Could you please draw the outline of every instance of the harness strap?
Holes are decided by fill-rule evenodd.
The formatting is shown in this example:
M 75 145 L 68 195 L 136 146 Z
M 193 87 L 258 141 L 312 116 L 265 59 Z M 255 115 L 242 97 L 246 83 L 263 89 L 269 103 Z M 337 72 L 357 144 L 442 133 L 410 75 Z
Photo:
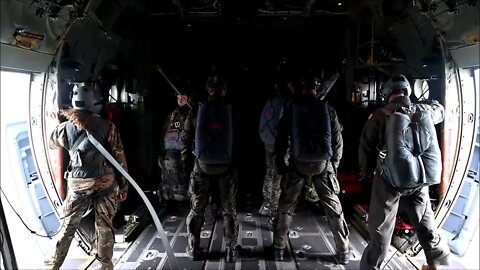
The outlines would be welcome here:
M 77 151 L 79 145 L 84 141 L 87 136 L 87 132 L 86 131 L 84 132 L 78 137 L 77 138 L 71 148 L 70 151 L 74 152 Z
M 69 165 L 68 165 L 67 169 L 64 174 L 64 179 L 68 179 L 69 178 L 69 174 L 72 168 L 72 156 L 75 155 L 76 151 L 77 151 L 80 144 L 85 141 L 86 135 L 87 137 L 87 132 L 85 131 L 78 137 L 77 138 L 69 151 L 71 157 L 69 161 Z

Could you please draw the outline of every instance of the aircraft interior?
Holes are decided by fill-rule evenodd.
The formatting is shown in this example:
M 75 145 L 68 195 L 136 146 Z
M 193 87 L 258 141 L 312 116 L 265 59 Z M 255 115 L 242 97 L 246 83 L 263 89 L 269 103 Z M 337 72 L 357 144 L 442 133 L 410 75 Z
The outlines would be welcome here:
M 478 127 L 479 111 L 478 90 L 462 82 L 473 76 L 472 69 L 479 66 L 479 1 L 421 0 L 391 0 L 261 1 L 175 0 L 171 1 L 123 0 L 113 1 L 99 0 L 25 1 L 2 1 L 2 33 L 2 44 L 9 44 L 7 57 L 2 51 L 2 67 L 25 69 L 17 60 L 32 61 L 33 70 L 30 103 L 30 137 L 38 174 L 54 212 L 59 215 L 67 190 L 64 173 L 68 164 L 68 151 L 48 149 L 48 137 L 53 128 L 65 119 L 56 112 L 71 107 L 72 90 L 81 85 L 94 85 L 108 102 L 100 114 L 115 123 L 120 132 L 126 155 L 129 174 L 138 184 L 156 211 L 175 256 L 170 257 L 140 195 L 132 187 L 115 218 L 114 269 L 303 269 L 358 269 L 361 255 L 368 241 L 367 221 L 371 182 L 359 182 L 358 147 L 362 129 L 370 113 L 387 103 L 378 89 L 391 73 L 406 74 L 413 88 L 412 101 L 435 99 L 446 106 L 446 121 L 436 126 L 444 164 L 441 184 L 430 187 L 431 202 L 439 225 L 446 224 L 465 181 L 478 184 Z M 338 72 L 339 76 L 326 98 L 337 113 L 343 128 L 344 149 L 338 173 L 341 190 L 340 196 L 350 232 L 352 259 L 348 265 L 339 265 L 333 256 L 335 244 L 319 202 L 299 201 L 290 231 L 288 251 L 283 262 L 273 260 L 271 225 L 268 218 L 257 213 L 262 201 L 262 186 L 265 173 L 265 150 L 258 134 L 259 119 L 264 103 L 278 87 L 285 88 L 287 79 L 300 76 L 307 70 L 325 78 Z M 205 80 L 213 70 L 221 71 L 228 80 L 226 99 L 232 104 L 234 119 L 233 163 L 238 175 L 237 211 L 240 229 L 238 242 L 243 248 L 240 260 L 230 264 L 224 260 L 225 244 L 221 211 L 214 205 L 202 229 L 201 246 L 210 253 L 204 260 L 191 261 L 184 252 L 187 241 L 186 218 L 190 206 L 188 202 L 167 204 L 159 201 L 158 188 L 161 176 L 157 161 L 160 144 L 164 143 L 160 134 L 166 117 L 176 106 L 176 88 L 186 87 L 185 80 L 190 80 L 192 89 L 196 92 L 195 102 L 206 99 Z M 425 261 L 417 238 L 401 211 L 384 269 L 418 269 Z M 64 267 L 77 269 L 88 260 L 87 269 L 94 269 L 98 263 L 93 259 L 95 236 L 92 211 L 87 211 L 74 241 L 87 255 L 84 260 L 66 260 Z M 26 38 L 25 44 L 13 44 L 10 37 L 24 38 L 23 32 L 44 34 L 42 39 Z M 42 55 L 23 58 L 17 48 Z

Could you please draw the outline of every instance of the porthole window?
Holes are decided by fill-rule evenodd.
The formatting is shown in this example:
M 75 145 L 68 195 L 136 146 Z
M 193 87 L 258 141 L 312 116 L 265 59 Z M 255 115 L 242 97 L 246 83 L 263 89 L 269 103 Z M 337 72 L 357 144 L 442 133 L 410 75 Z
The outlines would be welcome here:
M 429 85 L 427 80 L 423 79 L 416 79 L 414 85 L 414 94 L 415 96 L 419 101 L 428 99 L 429 97 Z

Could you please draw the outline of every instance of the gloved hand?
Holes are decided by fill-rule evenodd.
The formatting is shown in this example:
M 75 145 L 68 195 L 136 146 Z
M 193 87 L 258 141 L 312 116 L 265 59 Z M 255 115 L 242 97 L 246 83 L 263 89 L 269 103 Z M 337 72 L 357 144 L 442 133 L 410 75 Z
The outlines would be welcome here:
M 120 202 L 124 201 L 127 197 L 128 189 L 129 187 L 128 182 L 122 175 L 120 182 L 119 180 L 119 185 L 117 195 L 117 200 Z
M 118 193 L 117 194 L 117 201 L 122 202 L 125 200 L 126 200 L 128 192 L 127 189 L 120 189 Z
M 161 170 L 164 170 L 165 166 L 164 165 L 164 156 L 159 156 L 157 162 L 158 165 Z

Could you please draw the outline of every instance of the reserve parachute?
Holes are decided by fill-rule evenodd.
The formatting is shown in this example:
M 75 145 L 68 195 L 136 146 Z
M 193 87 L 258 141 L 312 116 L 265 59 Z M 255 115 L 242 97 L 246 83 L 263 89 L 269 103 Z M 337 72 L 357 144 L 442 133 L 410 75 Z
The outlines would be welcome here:
M 388 106 L 382 110 L 387 114 L 386 122 L 385 149 L 379 153 L 379 162 L 384 175 L 384 179 L 392 186 L 398 190 L 401 191 L 440 183 L 442 166 L 441 161 L 441 154 L 431 113 L 425 105 L 417 104 L 407 108 L 403 107 L 396 109 Z

